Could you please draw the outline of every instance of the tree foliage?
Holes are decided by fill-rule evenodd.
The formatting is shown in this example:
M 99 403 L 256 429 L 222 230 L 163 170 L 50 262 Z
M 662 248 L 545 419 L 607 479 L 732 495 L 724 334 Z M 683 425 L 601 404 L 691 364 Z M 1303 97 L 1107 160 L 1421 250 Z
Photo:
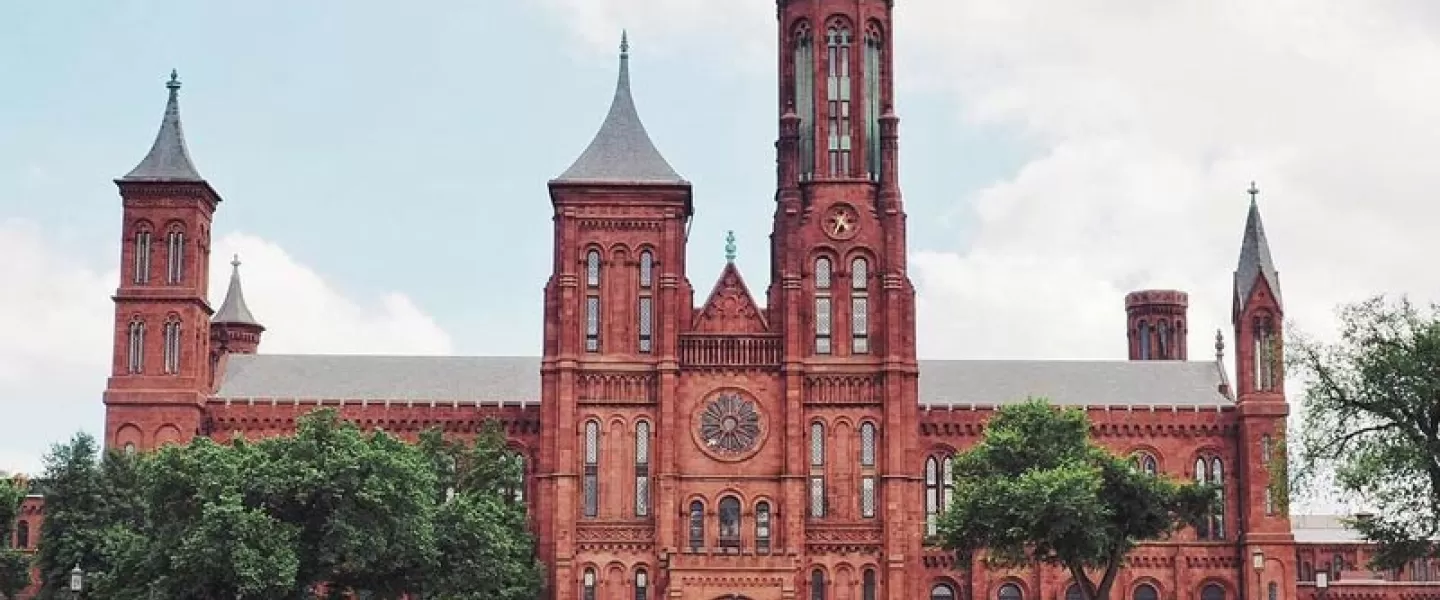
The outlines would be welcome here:
M 21 505 L 26 494 L 28 485 L 23 478 L 0 478 L 0 598 L 11 599 L 16 598 L 30 583 L 31 560 L 27 554 L 20 549 L 10 547 Z
M 520 484 L 519 462 L 492 426 L 471 445 L 446 440 L 428 431 L 416 445 L 382 432 L 366 433 L 327 409 L 300 418 L 295 436 L 219 444 L 205 437 L 138 456 L 108 454 L 96 465 L 93 442 L 82 437 L 52 453 L 47 512 L 61 514 L 63 527 L 49 528 L 42 542 L 43 570 L 67 575 L 77 560 L 86 571 L 92 596 L 120 600 L 160 597 L 180 600 L 239 599 L 295 600 L 354 593 L 379 600 L 403 597 L 454 600 L 473 598 L 532 599 L 539 594 L 541 575 L 523 505 L 507 492 Z M 47 590 L 59 590 L 65 579 L 47 580 Z
M 1298 482 L 1314 489 L 1324 473 L 1333 473 L 1334 484 L 1348 496 L 1360 498 L 1375 514 L 1352 520 L 1350 525 L 1378 546 L 1373 565 L 1384 569 L 1398 568 L 1413 558 L 1440 556 L 1435 540 L 1440 538 L 1440 306 L 1422 310 L 1403 297 L 1394 303 L 1381 295 L 1341 308 L 1338 342 L 1323 343 L 1302 334 L 1292 334 L 1288 364 L 1307 382 L 1297 475 Z
M 1088 417 L 1082 410 L 1052 407 L 1047 401 L 1034 399 L 1000 408 L 991 416 L 982 441 L 954 458 L 954 500 L 938 524 L 944 546 L 959 553 L 964 565 L 979 551 L 997 565 L 1051 564 L 1068 569 L 1088 599 L 1108 599 L 1114 579 L 1126 556 L 1143 540 L 1162 538 L 1204 514 L 1218 498 L 1210 486 L 1180 482 L 1140 471 L 1128 460 L 1117 456 L 1090 441 Z

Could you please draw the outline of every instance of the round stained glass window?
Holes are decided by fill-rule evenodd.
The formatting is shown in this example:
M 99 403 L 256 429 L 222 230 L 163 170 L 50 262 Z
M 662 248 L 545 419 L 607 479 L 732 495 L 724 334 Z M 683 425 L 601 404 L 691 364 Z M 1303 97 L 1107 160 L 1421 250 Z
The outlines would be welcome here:
M 746 453 L 754 449 L 761 436 L 760 415 L 754 402 L 746 399 L 736 392 L 727 391 L 722 393 L 703 408 L 699 421 L 700 438 L 710 452 L 720 455 L 733 455 Z

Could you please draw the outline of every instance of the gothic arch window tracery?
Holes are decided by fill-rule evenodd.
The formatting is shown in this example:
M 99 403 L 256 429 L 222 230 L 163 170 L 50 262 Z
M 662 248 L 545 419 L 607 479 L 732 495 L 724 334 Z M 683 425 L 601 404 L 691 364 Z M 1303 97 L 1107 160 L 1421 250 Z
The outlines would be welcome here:
M 833 267 L 830 257 L 822 256 L 815 259 L 814 265 L 815 309 L 814 319 L 815 327 L 815 354 L 826 355 L 832 354 L 832 319 L 833 315 L 831 294 Z
M 740 512 L 741 512 L 739 499 L 732 495 L 728 495 L 721 498 L 718 506 L 719 518 L 718 540 L 720 548 L 729 549 L 738 549 L 740 545 Z
M 857 257 L 852 260 L 851 267 L 851 351 L 856 354 L 869 354 L 869 314 L 868 291 L 869 269 L 869 262 L 863 257 Z
M 953 458 L 949 454 L 941 456 L 930 456 L 925 462 L 925 488 L 926 536 L 935 536 L 938 532 L 938 522 L 940 514 L 949 507 L 953 500 L 954 487 L 953 476 Z
M 875 518 L 877 501 L 876 494 L 876 463 L 877 429 L 875 423 L 871 421 L 866 421 L 861 424 L 860 431 L 860 462 L 861 478 L 860 501 L 862 518 Z
M 601 322 L 600 305 L 601 257 L 599 250 L 593 248 L 587 251 L 585 265 L 586 269 L 585 326 L 585 348 L 587 352 L 599 352 Z
M 1140 471 L 1149 475 L 1157 475 L 1159 471 L 1158 466 L 1158 461 L 1154 455 L 1147 451 L 1142 450 L 1135 452 L 1132 456 L 1132 463 Z
M 851 48 L 853 41 L 853 34 L 849 24 L 842 19 L 836 18 L 829 23 L 826 34 L 827 54 L 826 66 L 827 74 L 827 94 L 828 172 L 833 177 L 843 177 L 851 175 L 852 132 L 851 98 L 852 86 Z
M 183 266 L 185 243 L 185 234 L 183 226 L 177 222 L 168 226 L 167 237 L 167 271 L 166 284 L 177 284 L 182 281 L 184 270 Z
M 153 255 L 153 232 L 149 223 L 143 221 L 136 223 L 133 246 L 133 283 L 138 284 L 144 284 L 149 282 L 151 270 L 151 263 Z
M 127 372 L 133 374 L 142 373 L 144 369 L 145 333 L 145 322 L 140 316 L 134 316 L 128 325 L 127 338 Z
M 816 421 L 810 425 L 810 459 L 809 512 L 811 517 L 818 518 L 824 517 L 826 512 L 826 488 L 825 465 L 826 429 L 823 423 Z
M 635 424 L 635 515 L 641 517 L 648 516 L 650 504 L 650 422 L 642 419 Z
M 595 518 L 598 514 L 599 493 L 598 486 L 599 432 L 600 425 L 598 421 L 592 419 L 585 422 L 584 431 L 584 456 L 582 489 L 583 497 L 583 515 L 587 518 Z
M 882 114 L 882 75 L 884 40 L 880 25 L 872 21 L 867 26 L 865 36 L 865 51 L 863 81 L 865 92 L 865 124 L 866 160 L 869 179 L 877 182 L 881 176 L 881 161 L 880 118 Z
M 769 501 L 761 501 L 756 504 L 755 509 L 755 521 L 756 551 L 762 553 L 769 553 L 771 545 L 771 513 Z
M 638 348 L 641 353 L 651 353 L 653 344 L 653 272 L 654 262 L 653 255 L 649 248 L 641 251 L 639 259 L 639 294 L 637 310 L 638 328 Z
M 1137 339 L 1139 350 L 1139 360 L 1149 360 L 1151 357 L 1151 334 L 1149 325 L 1147 321 L 1142 320 L 1137 323 Z
M 1254 391 L 1271 391 L 1276 389 L 1280 368 L 1280 350 L 1273 317 L 1269 312 L 1261 311 L 1253 317 L 1252 324 L 1253 350 L 1252 359 L 1253 365 Z
M 792 42 L 793 50 L 794 107 L 800 120 L 799 127 L 799 173 L 802 180 L 807 180 L 813 177 L 814 172 L 816 131 L 814 35 L 808 22 L 802 20 L 795 25 Z
M 1204 540 L 1225 540 L 1225 485 L 1223 461 L 1218 456 L 1206 454 L 1196 458 L 1195 467 L 1195 478 L 1197 483 L 1207 483 L 1217 487 L 1217 507 L 1207 514 L 1201 516 L 1196 524 L 1197 538 Z
M 697 499 L 692 501 L 689 506 L 688 538 L 689 546 L 692 551 L 699 551 L 704 545 L 704 531 L 705 527 L 704 514 L 704 506 L 703 502 Z
M 163 373 L 168 374 L 178 374 L 181 357 L 181 323 L 178 316 L 172 315 L 167 320 L 164 326 L 163 333 Z

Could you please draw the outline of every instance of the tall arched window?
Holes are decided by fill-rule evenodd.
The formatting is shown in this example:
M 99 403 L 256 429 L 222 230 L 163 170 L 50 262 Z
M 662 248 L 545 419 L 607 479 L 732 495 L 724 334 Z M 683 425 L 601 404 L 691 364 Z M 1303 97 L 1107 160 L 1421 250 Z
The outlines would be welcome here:
M 596 600 L 596 574 L 594 568 L 585 568 L 582 580 L 582 600 Z
M 926 522 L 926 536 L 935 536 L 938 532 L 938 521 L 940 502 L 939 471 L 939 462 L 934 456 L 927 458 L 925 465 L 925 477 L 926 493 L 925 500 Z
M 851 50 L 853 35 L 848 25 L 842 21 L 835 20 L 827 28 L 827 103 L 829 154 L 829 175 L 837 177 L 851 175 L 852 128 L 851 119 Z
M 873 422 L 867 421 L 862 424 L 860 429 L 861 445 L 860 453 L 861 485 L 861 516 L 865 518 L 871 518 L 875 516 L 876 510 L 876 427 Z
M 942 510 L 948 510 L 954 502 L 953 456 L 947 455 L 941 459 L 941 485 L 942 493 L 941 506 Z
M 1023 600 L 1023 592 L 1017 584 L 1013 583 L 1006 583 L 1001 585 L 997 592 L 997 596 L 998 600 Z
M 1151 340 L 1149 324 L 1142 320 L 1137 325 L 1137 338 L 1139 350 L 1138 354 L 1140 360 L 1149 360 L 1151 357 Z
M 940 583 L 934 585 L 930 591 L 930 600 L 955 600 L 956 596 L 955 589 L 948 584 Z
M 1135 467 L 1142 472 L 1152 476 L 1158 474 L 1158 462 L 1156 458 L 1147 452 L 1142 451 L 1134 453 L 1132 460 Z
M 30 543 L 30 526 L 27 520 L 21 519 L 16 522 L 16 547 L 20 549 L 29 549 Z
M 1254 346 L 1252 358 L 1254 365 L 1254 389 L 1258 391 L 1267 391 L 1274 390 L 1276 386 L 1277 373 L 1280 359 L 1279 352 L 1279 345 L 1275 336 L 1273 318 L 1267 313 L 1262 313 L 1253 318 L 1253 336 Z
M 1158 341 L 1157 350 L 1157 358 L 1162 359 L 1169 359 L 1169 343 L 1170 341 L 1167 321 L 1163 319 L 1157 324 L 1156 329 Z
M 635 579 L 634 600 L 649 600 L 648 592 L 649 588 L 648 573 L 644 568 L 636 570 Z
M 863 574 L 862 579 L 862 600 L 877 600 L 877 581 L 876 572 L 872 569 L 866 569 Z
M 585 423 L 584 432 L 584 458 L 582 487 L 583 491 L 583 515 L 588 518 L 595 518 L 598 513 L 598 484 L 599 422 L 594 420 L 590 420 Z
M 1195 468 L 1195 476 L 1197 483 L 1208 483 L 1217 487 L 1217 508 L 1209 514 L 1201 517 L 1200 521 L 1196 525 L 1198 539 L 1207 540 L 1225 540 L 1225 492 L 1224 471 L 1221 459 L 1217 456 L 1201 456 L 1196 459 Z
M 689 509 L 689 545 L 692 551 L 698 551 L 704 546 L 704 506 L 701 501 L 697 500 L 691 502 Z
M 881 174 L 880 118 L 882 114 L 881 97 L 881 76 L 883 48 L 883 38 L 878 25 L 872 22 L 867 28 L 865 38 L 864 81 L 865 97 L 867 170 L 871 180 L 879 181 Z
M 151 263 L 153 252 L 153 234 L 148 225 L 141 224 L 136 230 L 133 247 L 134 258 L 133 282 L 137 284 L 148 283 L 150 277 Z
M 824 468 L 825 464 L 825 426 L 818 421 L 811 424 L 810 433 L 810 481 L 809 492 L 810 500 L 809 505 L 811 517 L 823 517 L 826 511 L 825 490 L 826 489 Z
M 1278 595 L 1278 584 L 1275 582 L 1269 582 L 1267 585 L 1267 600 L 1279 600 Z M 1146 599 L 1149 600 L 1154 600 L 1152 599 Z
M 832 307 L 831 288 L 833 267 L 830 259 L 826 257 L 820 257 L 815 260 L 814 282 L 815 290 L 815 354 L 829 355 L 832 351 Z
M 1132 595 L 1132 600 L 1159 600 L 1158 590 L 1152 585 L 1148 583 L 1141 583 L 1134 588 Z
M 811 600 L 826 600 L 827 595 L 826 590 L 825 573 L 819 569 L 812 570 L 810 586 L 811 588 Z
M 653 285 L 653 255 L 649 250 L 641 251 L 639 263 L 639 282 L 640 288 L 638 302 L 638 347 L 640 352 L 647 353 L 652 351 L 653 307 L 653 299 L 651 293 Z
M 145 323 L 140 317 L 136 316 L 129 322 L 127 338 L 128 345 L 127 352 L 127 372 L 135 375 L 144 371 L 145 332 Z
M 815 105 L 815 65 L 813 33 L 808 23 L 802 21 L 796 27 L 793 40 L 795 96 L 794 103 L 796 112 L 800 119 L 799 128 L 799 174 L 802 180 L 810 179 L 814 173 L 816 128 Z
M 600 280 L 601 260 L 599 251 L 593 249 L 587 252 L 586 261 L 586 285 L 587 289 L 586 302 L 586 331 L 585 346 L 587 352 L 598 352 L 599 348 L 600 326 Z
M 865 258 L 858 257 L 852 260 L 851 269 L 851 306 L 852 352 L 856 354 L 864 354 L 869 353 L 868 334 L 868 280 L 869 274 L 868 263 Z
M 181 282 L 184 271 L 183 267 L 185 240 L 185 233 L 177 225 L 171 227 L 167 235 L 167 283 L 174 284 Z
M 164 324 L 163 369 L 165 374 L 175 374 L 179 372 L 181 348 L 181 324 L 177 317 L 172 317 Z
M 525 502 L 526 493 L 526 489 L 528 482 L 528 466 L 526 457 L 521 451 L 517 451 L 513 454 L 519 468 L 519 476 L 520 478 L 512 492 L 512 496 L 515 502 L 520 503 Z
M 755 508 L 755 522 L 756 550 L 760 553 L 769 553 L 771 545 L 771 514 L 769 502 L 758 502 Z
M 643 420 L 636 422 L 635 431 L 635 516 L 648 516 L 650 497 L 649 467 L 650 463 L 650 425 L 648 421 Z
M 718 540 L 721 548 L 736 549 L 740 548 L 740 502 L 735 496 L 726 496 L 719 501 L 719 523 Z
M 1203 587 L 1200 596 L 1200 600 L 1225 600 L 1226 596 L 1226 592 L 1222 586 L 1216 583 L 1209 583 Z
M 1337 553 L 1332 556 L 1332 561 L 1330 579 L 1333 581 L 1339 580 L 1345 568 L 1345 562 L 1343 557 L 1341 554 Z

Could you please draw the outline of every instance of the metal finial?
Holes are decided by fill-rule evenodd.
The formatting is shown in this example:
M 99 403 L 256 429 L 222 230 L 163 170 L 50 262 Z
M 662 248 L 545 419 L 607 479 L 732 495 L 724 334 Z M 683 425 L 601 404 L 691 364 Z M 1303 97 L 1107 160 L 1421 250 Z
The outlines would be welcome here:
M 622 57 L 627 57 L 629 52 L 628 30 L 622 30 L 622 39 L 620 48 L 621 48 Z
M 237 268 L 241 265 L 241 263 L 238 257 L 238 254 L 234 254 L 231 263 L 232 267 Z
M 1259 190 L 1254 181 L 1252 181 L 1248 190 L 1247 191 L 1251 198 L 1252 203 L 1256 202 Z
M 736 237 L 732 229 L 727 232 L 725 250 L 727 262 L 733 263 L 737 255 Z
M 177 90 L 182 86 L 178 78 L 178 70 L 172 69 L 169 80 L 166 85 L 167 88 L 171 90 Z
M 1217 328 L 1216 333 L 1215 344 L 1216 356 L 1218 362 L 1223 360 L 1225 346 L 1222 329 Z

